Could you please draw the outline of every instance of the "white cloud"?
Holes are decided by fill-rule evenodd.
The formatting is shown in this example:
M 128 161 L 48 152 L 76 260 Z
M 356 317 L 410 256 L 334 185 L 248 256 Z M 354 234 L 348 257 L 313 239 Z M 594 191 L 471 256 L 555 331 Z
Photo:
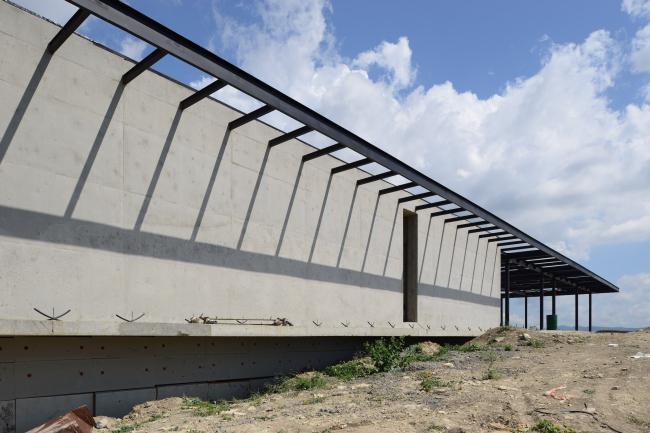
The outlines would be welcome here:
M 417 73 L 406 36 L 393 42 L 381 42 L 376 48 L 362 52 L 350 61 L 337 52 L 335 37 L 325 18 L 330 4 L 323 1 L 312 2 L 271 0 L 257 5 L 258 21 L 247 26 L 214 12 L 220 30 L 215 39 L 232 52 L 242 68 L 330 118 L 547 243 L 580 260 L 587 260 L 591 247 L 612 242 L 627 242 L 650 239 L 649 209 L 650 201 L 650 105 L 630 105 L 619 111 L 610 108 L 605 92 L 613 86 L 625 60 L 624 48 L 604 30 L 594 31 L 582 44 L 551 44 L 537 74 L 507 83 L 503 92 L 482 100 L 471 92 L 459 93 L 450 82 L 413 87 Z M 369 67 L 380 70 L 379 79 L 369 77 Z M 630 10 L 643 10 L 643 5 L 630 4 Z
M 650 17 L 650 1 L 646 0 L 623 0 L 622 5 L 622 10 L 627 13 L 633 16 L 638 17 Z
M 144 52 L 147 48 L 148 44 L 143 41 L 135 39 L 127 35 L 120 43 L 120 47 L 119 52 L 128 57 L 134 60 L 139 61 L 144 57 Z
M 604 295 L 600 295 L 594 298 L 598 313 L 597 320 L 604 325 L 607 324 L 616 324 L 616 326 L 633 327 L 650 327 L 650 273 L 641 273 L 634 275 L 626 275 L 619 279 L 617 284 L 621 290 L 619 294 Z
M 63 0 L 11 0 L 15 3 L 21 6 L 53 21 L 59 24 L 65 24 L 69 19 L 77 10 L 78 8 Z

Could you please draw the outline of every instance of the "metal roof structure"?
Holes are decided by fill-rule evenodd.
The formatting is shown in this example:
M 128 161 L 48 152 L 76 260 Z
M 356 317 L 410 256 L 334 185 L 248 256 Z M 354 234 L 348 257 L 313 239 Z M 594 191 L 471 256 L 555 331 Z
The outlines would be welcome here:
M 552 295 L 555 306 L 555 295 L 570 295 L 601 293 L 614 293 L 620 291 L 616 286 L 469 200 L 437 182 L 351 132 L 200 46 L 118 0 L 65 0 L 80 8 L 48 45 L 48 50 L 53 54 L 91 14 L 154 46 L 154 51 L 124 74 L 122 82 L 126 85 L 165 56 L 170 55 L 214 77 L 216 81 L 179 103 L 180 109 L 185 109 L 224 87 L 230 86 L 262 102 L 263 106 L 231 122 L 228 129 L 234 129 L 273 111 L 278 111 L 305 125 L 269 141 L 270 148 L 313 131 L 317 132 L 335 141 L 333 145 L 304 156 L 304 162 L 347 148 L 362 156 L 361 160 L 345 164 L 333 169 L 332 174 L 374 163 L 386 168 L 385 172 L 359 180 L 358 185 L 364 184 L 398 175 L 406 179 L 407 183 L 380 190 L 380 196 L 417 187 L 424 188 L 427 192 L 398 199 L 399 203 L 432 197 L 435 201 L 415 207 L 418 212 L 433 208 L 438 208 L 429 214 L 431 218 L 448 215 L 444 223 L 467 221 L 457 226 L 457 230 L 469 229 L 468 234 L 477 234 L 479 239 L 488 238 L 487 246 L 494 242 L 501 248 L 503 297 L 511 298 Z

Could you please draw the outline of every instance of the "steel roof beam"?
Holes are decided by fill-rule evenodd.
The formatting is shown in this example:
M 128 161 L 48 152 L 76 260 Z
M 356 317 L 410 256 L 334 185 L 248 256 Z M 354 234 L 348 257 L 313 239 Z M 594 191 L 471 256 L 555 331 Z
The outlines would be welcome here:
M 523 246 L 515 246 L 505 247 L 501 248 L 501 251 L 505 251 L 524 250 L 529 250 L 535 248 L 535 249 L 537 248 L 529 245 L 525 245 Z
M 519 240 L 512 240 L 510 241 L 502 241 L 498 243 L 499 246 L 510 245 L 518 244 L 522 244 L 526 243 Z M 499 240 L 490 240 L 487 242 L 492 242 L 497 241 Z
M 223 80 L 231 86 L 267 105 L 273 106 L 277 110 L 335 141 L 345 145 L 352 150 L 430 191 L 456 204 L 465 210 L 492 223 L 526 242 L 592 276 L 613 291 L 618 292 L 617 287 L 577 263 L 540 242 L 483 208 L 366 141 L 351 132 L 221 58 L 118 0 L 66 0 L 146 42 L 162 49 L 181 60 L 205 73 Z
M 418 186 L 418 184 L 414 182 L 410 182 L 405 184 L 391 187 L 383 189 L 379 191 L 379 195 L 383 195 L 388 194 L 394 192 L 400 191 L 414 187 Z
M 468 233 L 469 234 L 477 233 L 495 229 L 498 227 L 496 227 L 492 224 L 489 225 L 491 226 L 475 229 L 469 230 Z
M 280 144 L 308 133 L 314 130 L 311 126 L 304 126 L 295 130 L 284 134 L 269 141 L 268 146 L 273 147 Z
M 185 110 L 195 104 L 219 90 L 228 85 L 225 81 L 218 79 L 216 81 L 206 86 L 181 102 L 179 106 L 181 110 Z
M 228 125 L 228 130 L 233 130 L 248 123 L 274 111 L 273 107 L 265 105 L 257 109 L 232 121 Z
M 121 82 L 126 85 L 145 71 L 151 67 L 157 62 L 163 58 L 167 53 L 163 50 L 157 48 L 151 53 L 135 65 L 128 71 L 122 76 Z
M 445 219 L 444 224 L 445 222 L 445 224 L 454 222 L 463 221 L 476 218 L 478 217 L 471 215 L 467 215 L 469 216 L 465 216 L 450 218 Z M 484 221 L 483 223 L 487 224 L 488 223 Z
M 80 8 L 59 31 L 49 43 L 46 50 L 51 54 L 53 54 L 60 48 L 70 35 L 74 33 L 77 28 L 90 16 L 90 12 L 84 8 Z
M 339 173 L 356 168 L 366 165 L 371 164 L 373 161 L 369 158 L 365 158 L 360 160 L 340 166 L 336 167 L 331 170 L 331 174 L 335 174 Z
M 315 159 L 319 157 L 327 155 L 334 152 L 345 148 L 345 146 L 339 143 L 337 143 L 322 149 L 313 152 L 303 156 L 301 161 L 306 162 Z
M 448 200 L 443 200 L 441 201 L 429 203 L 422 205 L 416 206 L 415 209 L 416 212 L 422 210 L 429 209 L 434 207 L 438 207 L 446 205 L 453 204 L 453 203 Z
M 444 210 L 440 211 L 431 213 L 430 217 L 432 218 L 435 217 L 439 216 L 452 214 L 456 212 L 461 212 L 465 211 L 464 209 L 460 208 L 454 208 L 456 209 Z
M 403 203 L 420 199 L 428 198 L 429 197 L 435 196 L 438 194 L 431 192 L 426 192 L 424 193 L 418 194 L 407 197 L 405 197 L 398 199 L 398 203 Z
M 357 180 L 357 186 L 363 185 L 394 176 L 398 174 L 391 170 L 383 173 L 368 177 L 363 179 Z
M 489 224 L 492 226 L 494 226 L 493 225 L 486 221 L 481 221 L 479 222 L 475 222 L 463 224 L 456 226 L 457 230 L 458 229 L 473 227 Z
M 481 238 L 486 237 L 490 237 L 493 236 L 491 235 L 498 236 L 496 239 L 492 239 L 488 242 L 497 242 L 503 240 L 515 238 L 515 236 L 510 234 L 505 234 L 501 232 L 497 233 L 495 233 L 488 235 L 482 235 L 478 237 Z

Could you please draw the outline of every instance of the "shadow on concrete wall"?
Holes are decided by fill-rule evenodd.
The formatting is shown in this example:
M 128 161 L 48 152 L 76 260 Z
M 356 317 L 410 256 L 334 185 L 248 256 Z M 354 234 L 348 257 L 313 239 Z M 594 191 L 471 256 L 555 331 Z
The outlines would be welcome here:
M 70 200 L 65 212 L 64 216 L 68 218 L 72 217 L 74 210 L 78 202 L 83 189 L 105 136 L 112 121 L 114 114 L 124 91 L 124 86 L 119 83 L 113 96 L 95 139 L 89 153 Z
M 4 206 L 0 206 L 0 234 L 5 236 L 147 257 L 264 273 L 275 274 L 340 284 L 360 285 L 364 287 L 402 293 L 401 280 L 385 276 L 399 210 L 397 206 L 394 216 L 383 275 L 364 273 L 375 226 L 380 196 L 377 197 L 365 249 L 361 271 L 340 268 L 341 261 L 351 222 L 357 195 L 356 185 L 351 201 L 336 266 L 330 266 L 312 263 L 313 257 L 330 191 L 332 178 L 330 174 L 310 252 L 308 262 L 279 257 L 303 170 L 302 161 L 298 171 L 284 221 L 280 238 L 274 256 L 241 250 L 249 222 L 265 172 L 271 148 L 266 148 L 255 186 L 253 190 L 237 247 L 233 248 L 200 242 L 196 240 L 230 135 L 226 131 L 191 235 L 189 240 L 140 231 L 182 117 L 182 111 L 177 110 L 168 133 L 135 224 L 132 230 L 72 218 L 74 211 L 123 93 L 125 88 L 120 83 L 116 89 L 100 127 L 90 148 L 89 153 L 63 217 Z M 51 59 L 50 55 L 46 53 L 41 58 L 0 143 L 0 163 L 6 153 Z M 434 285 L 420 283 L 420 294 L 427 296 L 460 300 L 485 305 L 498 305 L 498 299 L 450 288 L 435 285 L 443 242 L 441 238 Z
M 0 163 L 1 163 L 16 133 L 40 82 L 53 56 L 47 52 L 44 52 L 24 92 L 0 142 Z

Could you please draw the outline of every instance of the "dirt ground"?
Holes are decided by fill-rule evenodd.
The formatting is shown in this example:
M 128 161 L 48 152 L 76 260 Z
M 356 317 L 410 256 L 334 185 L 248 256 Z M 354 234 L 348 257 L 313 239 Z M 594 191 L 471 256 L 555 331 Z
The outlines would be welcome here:
M 520 424 L 535 425 L 541 420 L 549 420 L 564 429 L 553 431 L 600 432 L 650 432 L 650 358 L 632 359 L 630 355 L 650 353 L 650 328 L 626 334 L 610 334 L 563 331 L 535 331 L 512 327 L 508 330 L 494 329 L 473 341 L 490 347 L 486 350 L 471 352 L 449 352 L 449 360 L 454 366 L 444 366 L 444 362 L 413 363 L 407 369 L 346 381 L 327 377 L 328 384 L 325 388 L 307 391 L 265 395 L 256 401 L 242 401 L 231 403 L 226 411 L 216 415 L 200 416 L 180 398 L 149 402 L 136 407 L 123 420 L 95 417 L 110 424 L 110 429 L 96 430 L 102 432 L 119 429 L 123 433 L 136 424 L 139 432 L 174 431 L 196 433 L 244 433 L 251 432 L 294 433 L 331 432 L 341 429 L 357 433 L 446 431 L 455 433 L 496 431 L 499 425 L 512 428 Z M 573 395 L 575 399 L 562 401 L 543 394 L 563 384 L 567 387 L 555 393 L 559 396 Z M 533 347 L 520 338 L 525 333 L 544 345 L 539 348 Z M 423 378 L 440 381 L 428 392 L 422 389 Z M 424 344 L 426 351 L 437 350 L 436 344 Z M 497 358 L 489 369 L 490 357 Z

